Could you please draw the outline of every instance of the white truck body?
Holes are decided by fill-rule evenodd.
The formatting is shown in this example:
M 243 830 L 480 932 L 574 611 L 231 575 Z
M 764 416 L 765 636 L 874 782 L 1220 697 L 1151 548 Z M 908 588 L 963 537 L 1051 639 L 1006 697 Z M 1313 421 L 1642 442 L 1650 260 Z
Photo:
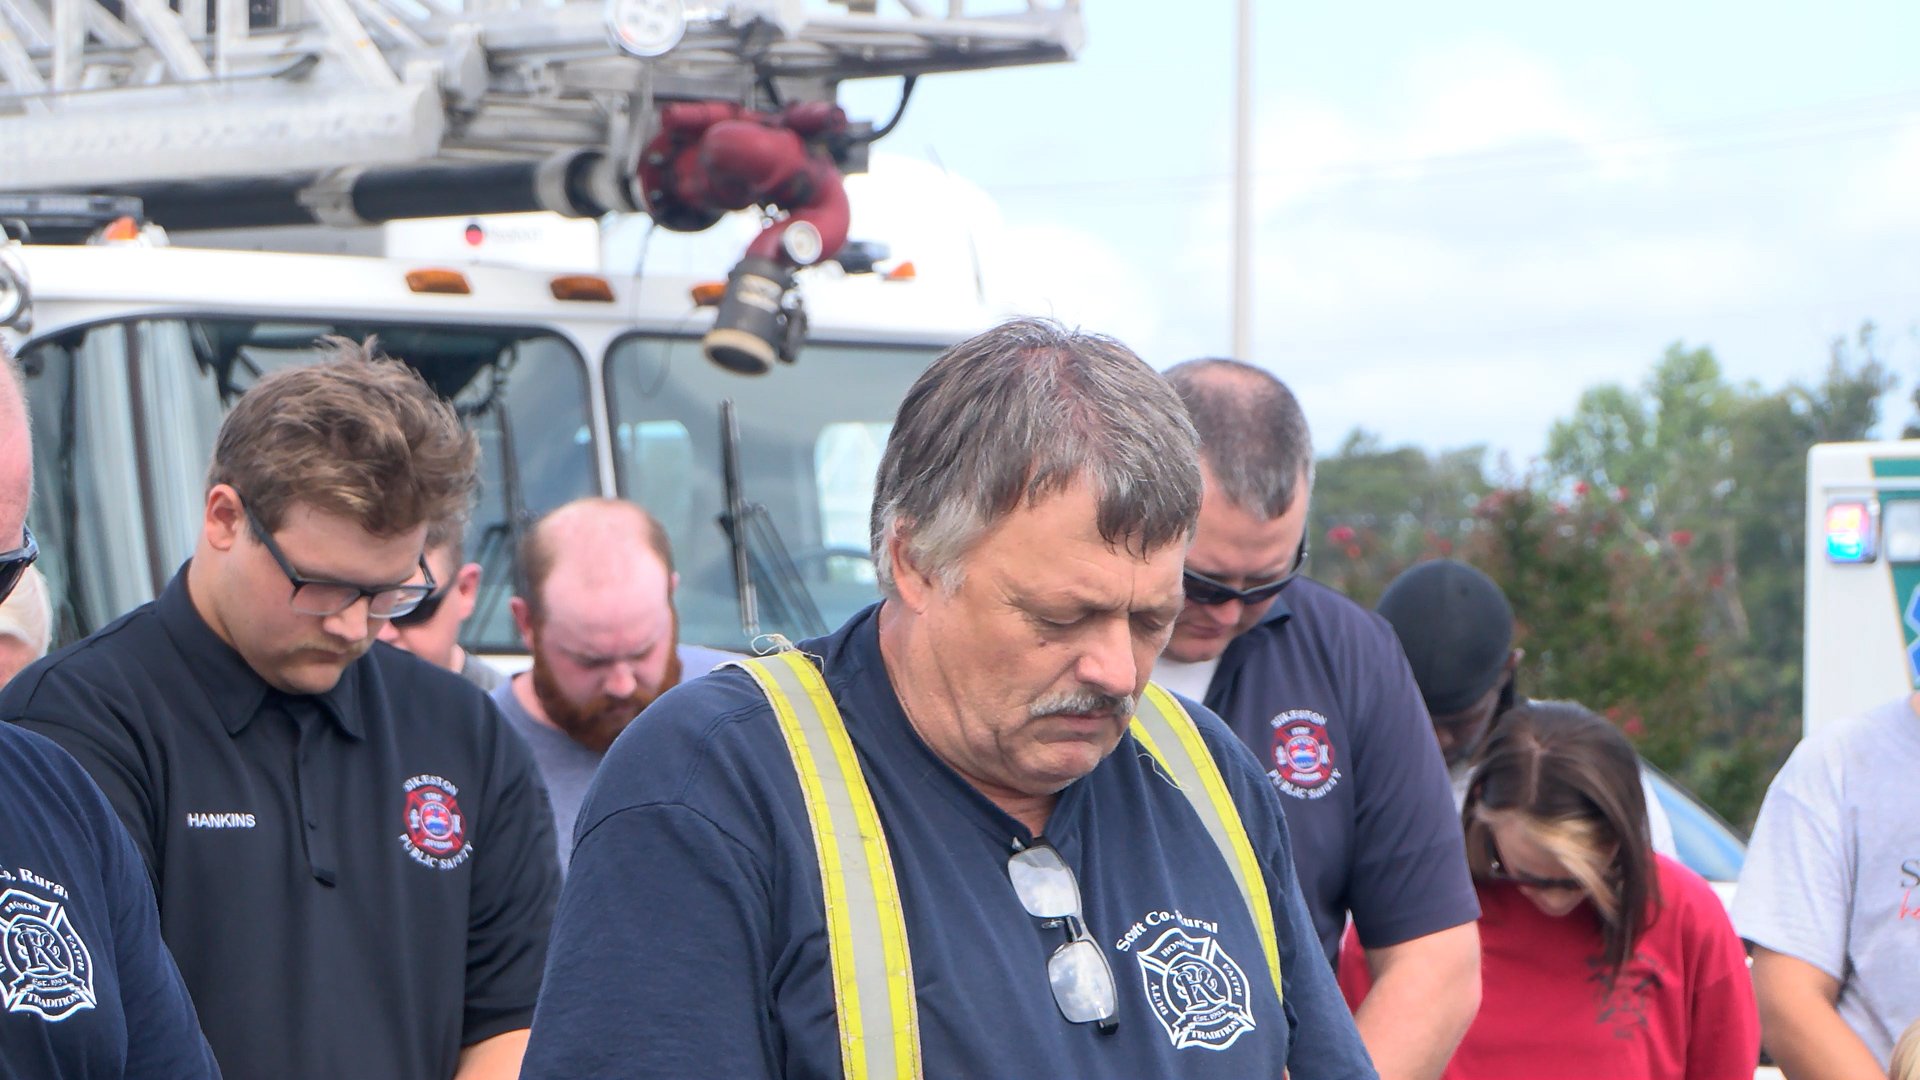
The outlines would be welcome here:
M 1807 488 L 1803 733 L 1831 723 L 1920 690 L 1920 440 L 1819 444 L 1809 450 Z

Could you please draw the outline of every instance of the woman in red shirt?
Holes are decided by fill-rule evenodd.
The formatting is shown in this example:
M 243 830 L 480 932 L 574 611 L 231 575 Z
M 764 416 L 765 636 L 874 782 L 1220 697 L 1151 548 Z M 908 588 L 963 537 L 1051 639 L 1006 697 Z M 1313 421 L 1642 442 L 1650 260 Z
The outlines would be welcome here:
M 1443 1076 L 1454 1080 L 1750 1080 L 1759 1057 L 1758 1018 L 1742 946 L 1718 898 L 1700 876 L 1651 850 L 1636 755 L 1624 736 L 1604 719 L 1573 703 L 1536 700 L 1503 715 L 1472 773 L 1462 814 L 1468 854 L 1481 903 L 1483 1003 Z M 1343 963 L 1342 980 L 1352 992 L 1355 972 Z

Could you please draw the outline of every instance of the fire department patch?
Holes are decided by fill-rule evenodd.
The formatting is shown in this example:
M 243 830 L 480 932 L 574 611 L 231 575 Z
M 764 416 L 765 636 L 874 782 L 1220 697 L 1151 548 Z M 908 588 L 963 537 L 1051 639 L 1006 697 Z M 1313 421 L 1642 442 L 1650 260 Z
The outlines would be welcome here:
M 1227 1049 L 1244 1032 L 1256 1026 L 1251 1010 L 1248 984 L 1242 970 L 1211 934 L 1192 935 L 1178 925 L 1165 930 L 1152 946 L 1137 953 L 1148 1001 L 1176 1050 L 1197 1047 L 1219 1051 Z
M 1322 798 L 1334 789 L 1342 775 L 1335 762 L 1334 747 L 1327 731 L 1327 718 L 1311 710 L 1298 709 L 1281 713 L 1270 720 L 1273 729 L 1270 777 L 1281 791 L 1293 797 L 1312 800 Z
M 422 865 L 441 870 L 453 870 L 471 857 L 472 847 L 467 836 L 467 825 L 457 800 L 458 787 L 445 778 L 434 775 L 420 775 L 408 779 L 403 786 L 405 793 L 405 832 L 398 838 L 409 857 Z
M 8 1012 L 32 1012 L 54 1023 L 80 1011 L 97 1007 L 90 951 L 73 926 L 62 903 L 40 897 L 19 888 L 9 888 L 0 895 L 0 953 L 4 953 L 1 992 Z M 58 888 L 58 895 L 65 896 L 65 888 Z

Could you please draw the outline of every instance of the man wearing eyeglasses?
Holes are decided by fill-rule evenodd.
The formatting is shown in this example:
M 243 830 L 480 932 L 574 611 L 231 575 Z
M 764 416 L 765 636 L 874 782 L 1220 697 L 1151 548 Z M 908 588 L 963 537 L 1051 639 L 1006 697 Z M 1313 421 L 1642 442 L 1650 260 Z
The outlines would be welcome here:
M 424 570 L 437 584 L 434 591 L 409 612 L 390 617 L 379 624 L 378 638 L 441 667 L 456 672 L 485 691 L 492 692 L 506 681 L 503 674 L 485 661 L 467 652 L 458 642 L 459 629 L 475 608 L 482 571 L 480 564 L 463 562 L 461 529 L 464 523 L 459 519 L 438 523 L 428 531 Z
M 1185 711 L 1147 677 L 1181 607 L 1180 565 L 1200 502 L 1194 435 L 1165 382 L 1120 343 L 1038 320 L 1017 320 L 948 349 L 910 389 L 886 443 L 873 502 L 873 550 L 884 599 L 830 634 L 671 689 L 613 743 L 582 808 L 525 1071 L 528 1080 L 885 1077 L 1121 1077 L 1328 1080 L 1374 1077 L 1299 899 L 1278 801 L 1247 752 L 1206 709 Z
M 1183 577 L 1187 605 L 1153 674 L 1156 680 L 1206 703 L 1227 722 L 1261 762 L 1287 816 L 1298 875 L 1327 962 L 1333 963 L 1349 917 L 1358 931 L 1375 984 L 1355 1020 L 1380 1073 L 1389 1080 L 1435 1080 L 1477 1011 L 1479 992 L 1478 908 L 1445 770 L 1424 705 L 1393 631 L 1382 619 L 1302 574 L 1306 560 L 1313 445 L 1305 418 L 1292 393 L 1267 371 L 1234 360 L 1191 360 L 1166 372 L 1199 432 L 1205 494 Z
M 0 1074 L 44 1080 L 150 1077 L 172 1080 L 215 1080 L 220 1074 L 199 1028 L 192 1001 L 162 938 L 153 892 L 137 850 L 107 801 L 74 758 L 43 736 L 0 723 Z M 38 554 L 25 522 L 33 473 L 25 402 L 14 363 L 0 344 L 0 600 L 9 599 Z
M 196 552 L 157 599 L 26 671 L 0 695 L 0 716 L 50 736 L 82 761 L 129 829 L 157 887 L 163 934 L 178 960 L 216 1057 L 232 1077 L 508 1078 L 516 1074 L 534 1001 L 557 882 L 550 820 L 531 758 L 482 692 L 455 675 L 373 643 L 381 622 L 409 612 L 438 586 L 422 559 L 427 523 L 461 516 L 473 489 L 476 445 L 449 407 L 409 368 L 336 341 L 333 360 L 269 373 L 235 403 L 216 440 Z

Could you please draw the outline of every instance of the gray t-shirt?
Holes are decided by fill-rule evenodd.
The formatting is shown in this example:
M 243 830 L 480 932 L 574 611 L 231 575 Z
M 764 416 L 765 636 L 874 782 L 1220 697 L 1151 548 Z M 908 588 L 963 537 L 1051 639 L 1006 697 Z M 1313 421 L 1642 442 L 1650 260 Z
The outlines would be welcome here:
M 506 677 L 495 667 L 470 652 L 465 652 L 459 674 L 470 682 L 490 694 L 497 690 L 506 681 Z
M 1732 910 L 1736 930 L 1749 942 L 1805 961 L 1841 982 L 1838 1011 L 1885 1068 L 1896 1038 L 1920 1013 L 1920 783 L 1920 721 L 1904 698 L 1814 734 L 1797 747 L 1769 788 L 1759 815 Z
M 514 693 L 512 680 L 503 680 L 491 695 L 511 727 L 527 742 L 546 787 L 555 822 L 561 872 L 565 874 L 573 847 L 575 819 L 603 755 L 580 744 L 560 730 L 536 719 L 523 707 Z M 695 645 L 680 645 L 677 649 L 682 667 L 682 681 L 702 676 L 720 664 L 739 657 L 734 654 Z

